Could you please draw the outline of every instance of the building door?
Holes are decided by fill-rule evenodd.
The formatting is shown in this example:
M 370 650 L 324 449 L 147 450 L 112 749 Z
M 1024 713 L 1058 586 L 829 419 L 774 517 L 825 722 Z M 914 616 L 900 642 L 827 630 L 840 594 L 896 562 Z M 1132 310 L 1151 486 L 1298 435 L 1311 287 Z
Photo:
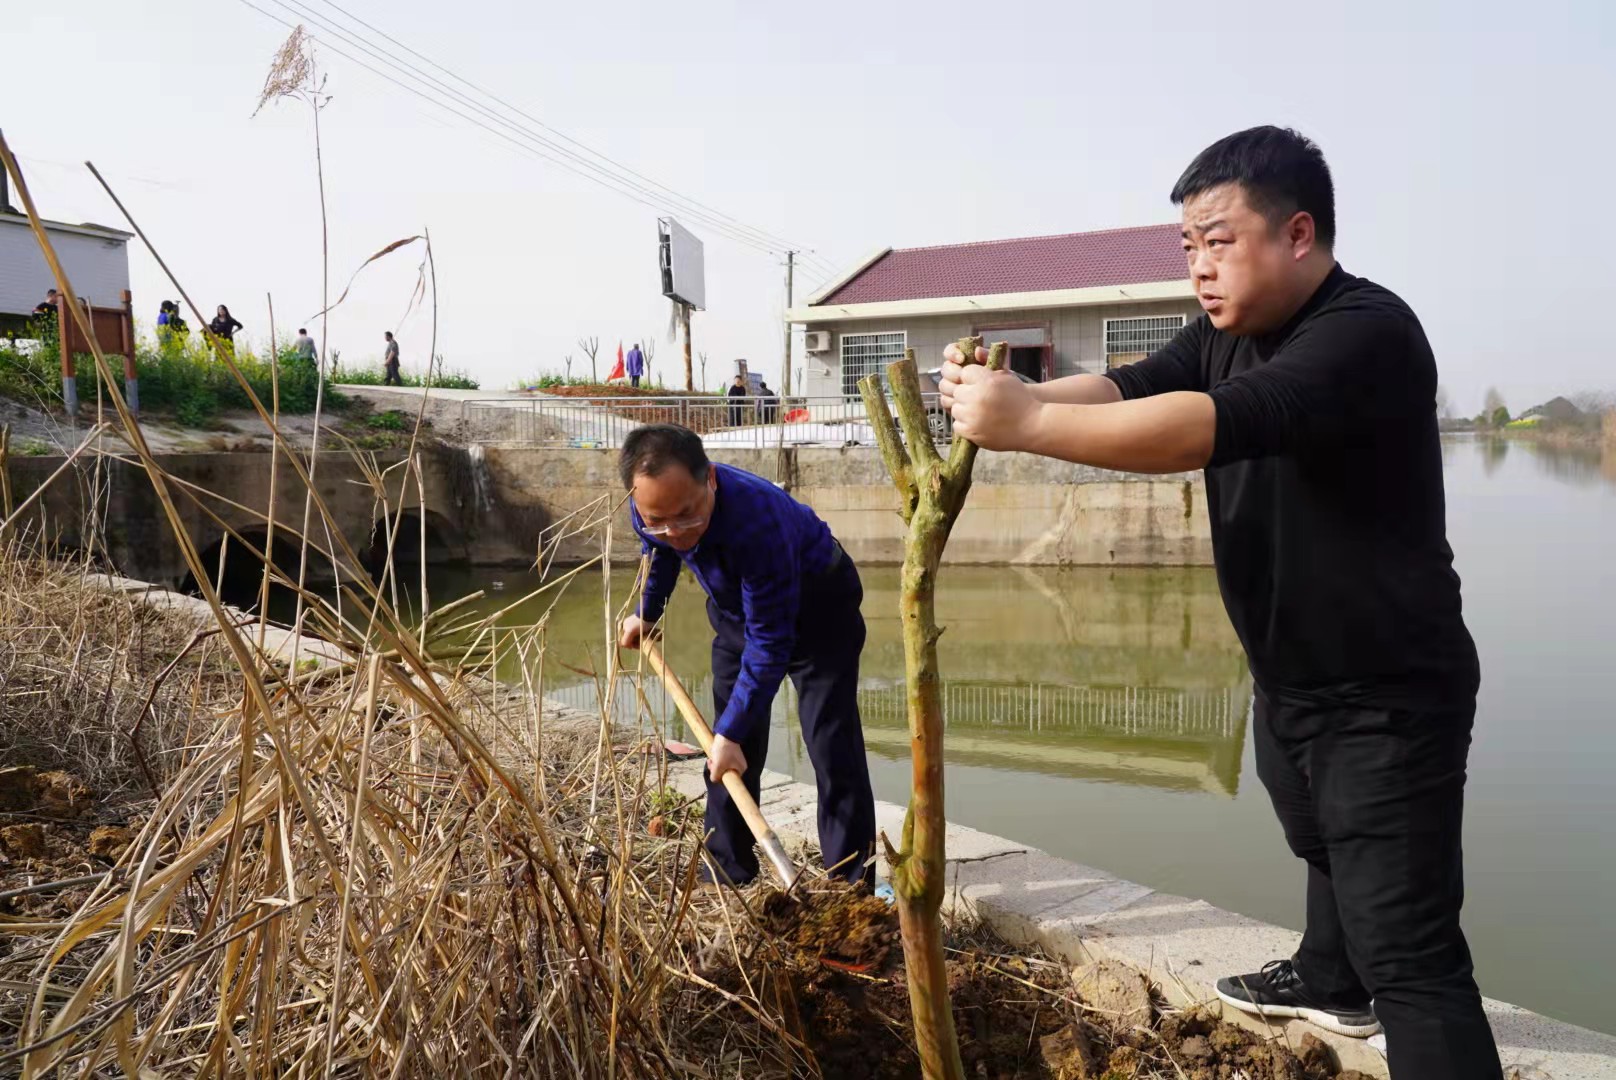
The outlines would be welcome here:
M 1045 381 L 1044 358 L 1045 346 L 1012 346 L 1009 350 L 1007 365 L 1010 370 L 1035 381 Z
M 1006 360 L 1007 368 L 1035 382 L 1048 381 L 1054 377 L 1054 353 L 1049 322 L 1031 325 L 1001 326 L 987 325 L 973 328 L 973 334 L 980 334 L 987 345 L 1002 341 L 1009 345 L 1009 353 Z

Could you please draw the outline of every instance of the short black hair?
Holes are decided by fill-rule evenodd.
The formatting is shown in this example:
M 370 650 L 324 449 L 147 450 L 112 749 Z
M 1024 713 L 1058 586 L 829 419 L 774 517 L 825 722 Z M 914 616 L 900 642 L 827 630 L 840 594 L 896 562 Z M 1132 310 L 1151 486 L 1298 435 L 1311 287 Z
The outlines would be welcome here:
M 393 337 L 393 333 L 390 331 L 385 331 L 384 334 L 385 337 L 390 339 Z
M 301 334 L 307 334 L 306 328 L 299 328 L 298 333 Z
M 1333 183 L 1328 165 L 1318 145 L 1293 129 L 1266 125 L 1247 129 L 1224 137 L 1202 151 L 1181 175 L 1171 192 L 1171 201 L 1176 205 L 1213 188 L 1232 183 L 1240 184 L 1250 205 L 1276 227 L 1298 212 L 1307 212 L 1314 220 L 1316 237 L 1325 248 L 1333 249 L 1336 231 Z
M 636 428 L 625 439 L 619 454 L 619 473 L 625 490 L 631 490 L 636 476 L 657 476 L 671 464 L 682 464 L 696 481 L 705 482 L 710 463 L 699 435 L 684 427 L 672 424 L 652 424 Z

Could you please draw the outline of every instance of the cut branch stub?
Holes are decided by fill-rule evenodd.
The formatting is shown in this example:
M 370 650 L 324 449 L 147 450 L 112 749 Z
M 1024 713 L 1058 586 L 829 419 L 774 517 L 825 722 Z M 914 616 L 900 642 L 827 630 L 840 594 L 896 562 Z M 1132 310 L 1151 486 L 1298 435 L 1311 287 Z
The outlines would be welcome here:
M 903 433 L 917 482 L 924 480 L 932 467 L 941 462 L 933 442 L 919 380 L 914 351 L 906 348 L 903 359 L 890 365 L 886 370 L 899 425 Z
M 879 376 L 871 374 L 860 381 L 859 388 L 868 420 L 872 427 L 877 447 L 898 492 L 900 501 L 899 512 L 906 525 L 911 521 L 918 497 L 911 465 L 888 406 Z

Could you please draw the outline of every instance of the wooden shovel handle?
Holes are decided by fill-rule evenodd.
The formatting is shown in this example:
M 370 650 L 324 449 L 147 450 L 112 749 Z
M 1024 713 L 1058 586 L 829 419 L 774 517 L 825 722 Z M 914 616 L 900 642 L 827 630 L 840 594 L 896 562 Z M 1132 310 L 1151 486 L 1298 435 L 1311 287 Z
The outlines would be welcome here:
M 694 733 L 704 752 L 711 759 L 713 734 L 699 709 L 675 674 L 667 666 L 655 641 L 644 641 L 641 647 L 652 669 L 659 678 L 683 718 Z M 787 875 L 775 852 L 784 852 L 778 838 L 763 816 L 758 805 L 747 788 L 740 773 L 732 770 L 723 774 L 722 782 L 755 838 L 776 864 L 789 886 L 795 875 L 795 866 Z

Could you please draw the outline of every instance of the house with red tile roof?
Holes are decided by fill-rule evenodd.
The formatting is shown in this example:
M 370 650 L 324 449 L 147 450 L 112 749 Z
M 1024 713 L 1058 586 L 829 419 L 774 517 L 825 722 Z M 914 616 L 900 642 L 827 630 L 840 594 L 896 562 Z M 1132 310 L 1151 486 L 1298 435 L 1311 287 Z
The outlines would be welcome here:
M 1031 238 L 876 251 L 786 314 L 789 321 L 804 330 L 806 350 L 796 363 L 803 377 L 793 383 L 799 394 L 857 397 L 856 382 L 914 348 L 921 370 L 939 366 L 945 345 L 972 333 L 1011 344 L 1010 367 L 1039 382 L 1081 372 L 1097 372 L 1145 357 L 1201 313 L 1187 272 L 1178 223 Z

